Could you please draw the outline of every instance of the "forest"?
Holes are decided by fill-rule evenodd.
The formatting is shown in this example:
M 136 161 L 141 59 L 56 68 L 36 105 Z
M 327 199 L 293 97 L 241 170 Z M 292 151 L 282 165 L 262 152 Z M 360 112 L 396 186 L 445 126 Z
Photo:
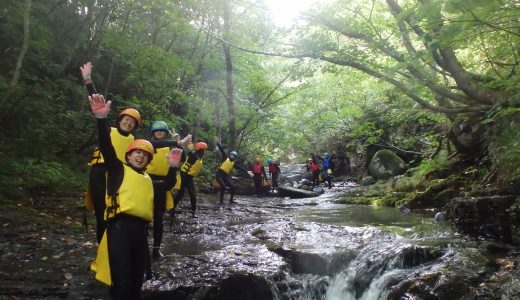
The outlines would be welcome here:
M 95 126 L 88 105 L 79 67 L 88 61 L 94 64 L 93 80 L 100 92 L 114 101 L 114 110 L 135 106 L 145 120 L 138 135 L 149 138 L 148 128 L 154 120 L 165 120 L 179 132 L 211 143 L 218 136 L 226 147 L 238 150 L 244 158 L 260 154 L 287 162 L 303 162 L 309 153 L 332 152 L 349 160 L 347 170 L 358 177 L 365 172 L 373 147 L 393 149 L 413 166 L 441 151 L 473 161 L 494 183 L 511 184 L 518 180 L 520 129 L 518 123 L 519 91 L 517 75 L 519 27 L 517 2 L 505 0 L 353 1 L 328 1 L 324 4 L 311 6 L 289 27 L 276 26 L 264 1 L 206 1 L 64 0 L 22 1 L 6 0 L 1 3 L 0 109 L 1 139 L 0 181 L 2 198 L 9 199 L 25 196 L 34 191 L 64 192 L 80 188 L 85 183 L 86 161 L 96 143 Z

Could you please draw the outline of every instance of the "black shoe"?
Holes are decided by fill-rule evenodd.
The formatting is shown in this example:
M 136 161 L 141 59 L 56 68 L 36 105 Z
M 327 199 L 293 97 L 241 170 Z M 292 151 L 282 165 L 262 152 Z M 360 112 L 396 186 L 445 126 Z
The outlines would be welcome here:
M 156 259 L 159 259 L 163 257 L 164 256 L 159 249 L 154 247 L 152 253 L 152 257 Z
M 192 211 L 192 213 L 191 217 L 194 218 L 198 218 L 195 213 L 195 211 Z
M 233 200 L 230 200 L 229 203 L 231 204 L 233 204 L 238 203 Z

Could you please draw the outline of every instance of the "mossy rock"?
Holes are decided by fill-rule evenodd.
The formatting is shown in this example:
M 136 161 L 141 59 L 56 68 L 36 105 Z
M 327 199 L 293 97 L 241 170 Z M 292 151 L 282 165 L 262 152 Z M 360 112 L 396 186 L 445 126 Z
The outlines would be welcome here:
M 391 151 L 386 149 L 382 149 L 375 153 L 369 165 L 369 169 L 370 175 L 377 179 L 386 179 L 402 174 L 406 171 L 406 164 L 401 158 Z

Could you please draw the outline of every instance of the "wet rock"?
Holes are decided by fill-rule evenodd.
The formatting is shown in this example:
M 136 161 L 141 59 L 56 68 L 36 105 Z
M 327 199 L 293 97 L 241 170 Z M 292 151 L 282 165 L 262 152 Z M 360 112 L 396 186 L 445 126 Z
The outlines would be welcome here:
M 401 158 L 391 151 L 386 149 L 382 149 L 375 153 L 369 165 L 369 169 L 370 175 L 377 179 L 387 179 L 394 176 L 402 174 L 406 171 L 406 164 Z
M 367 176 L 362 179 L 360 184 L 363 186 L 367 186 L 375 183 L 376 182 L 374 178 L 371 176 Z
M 244 273 L 234 273 L 224 280 L 223 280 L 219 286 L 210 290 L 203 299 L 208 300 L 226 299 L 227 300 L 241 300 L 245 299 L 252 300 L 268 300 L 274 298 L 269 282 L 264 278 L 253 274 Z
M 256 228 L 251 234 L 256 237 L 262 240 L 266 240 L 270 238 L 269 237 L 266 231 L 260 228 Z
M 320 195 L 318 192 L 312 191 L 308 191 L 291 187 L 287 186 L 280 186 L 278 190 L 280 195 L 284 197 L 299 198 L 303 198 L 316 197 Z
M 457 228 L 463 232 L 475 236 L 481 236 L 495 239 L 507 243 L 520 244 L 520 239 L 517 234 L 520 227 L 520 197 L 510 196 L 489 196 L 485 197 L 477 197 L 467 198 L 461 197 L 455 198 L 448 204 L 447 209 L 448 214 Z
M 434 218 L 436 222 L 443 222 L 447 221 L 447 214 L 444 212 L 439 212 L 435 214 Z

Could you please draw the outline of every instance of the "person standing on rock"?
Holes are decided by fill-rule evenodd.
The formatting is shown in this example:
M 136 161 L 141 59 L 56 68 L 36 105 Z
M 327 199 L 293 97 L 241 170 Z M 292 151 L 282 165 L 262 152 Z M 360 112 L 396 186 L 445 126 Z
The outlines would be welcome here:
M 227 191 L 230 195 L 229 203 L 237 203 L 233 200 L 235 192 L 235 189 L 230 179 L 232 170 L 234 167 L 246 173 L 248 171 L 244 169 L 235 164 L 235 162 L 238 156 L 237 152 L 233 150 L 229 152 L 229 155 L 227 155 L 218 141 L 216 143 L 216 147 L 220 152 L 223 159 L 217 168 L 215 173 L 216 179 L 220 187 L 220 204 L 223 204 L 224 193 Z
M 318 164 L 316 161 L 315 156 L 311 154 L 311 158 L 310 156 L 307 163 L 307 171 L 311 171 L 312 177 L 312 187 L 314 188 L 319 186 L 320 180 L 319 178 L 320 174 L 320 169 Z
M 180 174 L 181 176 L 181 185 L 179 190 L 175 198 L 174 210 L 182 200 L 185 191 L 187 188 L 190 199 L 192 217 L 196 219 L 196 204 L 197 200 L 196 191 L 194 183 L 194 178 L 199 174 L 202 169 L 203 161 L 202 159 L 208 147 L 206 143 L 199 140 L 195 145 L 191 144 L 192 150 L 188 145 L 188 151 L 186 159 L 182 165 Z
M 263 165 L 260 156 L 257 156 L 251 168 L 252 174 L 253 172 L 253 179 L 256 193 L 257 197 L 262 197 L 264 193 L 263 190 L 263 180 L 267 177 L 264 166 Z
M 158 259 L 163 256 L 159 249 L 162 243 L 164 214 L 167 209 L 173 209 L 173 196 L 170 191 L 175 184 L 176 179 L 170 182 L 166 180 L 172 176 L 176 178 L 177 168 L 171 168 L 168 163 L 167 158 L 172 147 L 181 148 L 186 144 L 191 141 L 191 135 L 189 135 L 182 140 L 178 138 L 179 135 L 171 131 L 167 123 L 159 120 L 152 123 L 150 130 L 152 137 L 150 141 L 156 150 L 155 157 L 147 167 L 147 172 L 150 176 L 152 180 L 154 189 L 154 205 L 153 228 L 153 240 L 152 257 Z M 169 134 L 174 139 L 168 139 Z
M 96 219 L 96 234 L 97 242 L 100 242 L 106 227 L 106 223 L 104 219 L 106 187 L 106 180 L 107 166 L 101 152 L 96 147 L 88 164 L 91 167 L 89 177 L 89 183 L 85 200 L 87 209 L 94 210 Z M 140 113 L 135 109 L 131 108 L 127 108 L 120 112 L 115 128 L 107 126 L 105 129 L 110 135 L 111 141 L 116 153 L 118 159 L 124 161 L 127 147 L 135 140 L 132 134 L 138 127 L 141 122 L 141 118 Z M 98 92 L 96 90 L 91 78 L 92 68 L 92 64 L 89 62 L 80 67 L 81 73 L 90 97 Z
M 141 139 L 135 140 L 127 146 L 123 163 L 117 156 L 110 134 L 107 130 L 107 117 L 110 111 L 111 101 L 106 102 L 102 95 L 94 94 L 89 97 L 90 107 L 97 121 L 99 140 L 99 147 L 107 167 L 107 206 L 105 212 L 105 218 L 107 226 L 99 246 L 95 262 L 91 265 L 91 269 L 95 271 L 97 279 L 110 286 L 109 291 L 111 299 L 141 299 L 141 290 L 143 282 L 148 251 L 146 233 L 147 224 L 153 220 L 153 198 L 154 192 L 152 180 L 145 170 L 153 158 L 154 148 L 149 141 Z M 177 167 L 182 153 L 182 149 L 173 149 L 168 156 L 169 167 Z M 164 185 L 171 185 L 176 176 L 170 176 L 165 180 Z
M 269 174 L 271 178 L 271 187 L 274 192 L 277 187 L 278 189 L 278 179 L 279 175 L 281 172 L 278 161 L 274 162 L 272 159 L 268 159 L 268 168 Z
M 333 163 L 332 158 L 329 153 L 325 152 L 323 158 L 323 165 L 322 163 L 324 174 L 324 179 L 328 184 L 329 189 L 332 188 L 332 174 L 334 166 L 334 161 Z

